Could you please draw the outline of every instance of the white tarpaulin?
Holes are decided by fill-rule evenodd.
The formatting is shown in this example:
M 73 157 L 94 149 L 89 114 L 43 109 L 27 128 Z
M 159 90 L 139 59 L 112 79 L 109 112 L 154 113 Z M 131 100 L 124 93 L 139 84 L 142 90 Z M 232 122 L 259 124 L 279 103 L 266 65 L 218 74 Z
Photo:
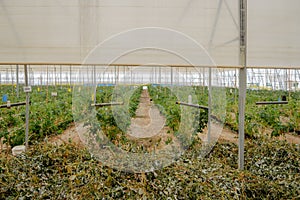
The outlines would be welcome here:
M 90 63 L 107 64 L 111 62 L 126 64 L 140 64 L 151 63 L 175 65 L 188 64 L 191 60 L 191 64 L 206 65 L 210 63 L 207 59 L 206 50 L 217 65 L 228 65 L 235 66 L 239 64 L 239 0 L 112 0 L 0 0 L 0 63 Z M 299 24 L 300 16 L 300 0 L 249 0 L 248 5 L 248 65 L 279 66 L 300 66 L 300 28 Z
M 300 67 L 300 0 L 249 0 L 248 3 L 248 65 L 265 66 L 295 66 Z

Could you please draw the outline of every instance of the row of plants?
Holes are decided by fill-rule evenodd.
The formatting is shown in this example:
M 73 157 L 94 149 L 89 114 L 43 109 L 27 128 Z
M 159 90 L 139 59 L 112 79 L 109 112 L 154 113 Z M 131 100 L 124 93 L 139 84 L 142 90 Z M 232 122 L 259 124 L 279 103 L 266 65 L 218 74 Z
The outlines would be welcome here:
M 140 147 L 133 141 L 129 140 L 126 133 L 131 123 L 131 118 L 135 117 L 137 108 L 139 104 L 142 91 L 142 86 L 119 86 L 115 87 L 106 87 L 100 88 L 97 92 L 97 103 L 118 102 L 122 102 L 123 105 L 112 107 L 103 107 L 97 108 L 97 112 L 96 115 L 97 119 L 96 124 L 100 123 L 100 128 L 107 138 L 107 142 L 110 142 L 115 145 L 125 150 L 130 151 L 136 151 Z M 90 123 L 86 125 L 91 125 Z
M 41 87 L 33 86 L 30 95 L 30 102 L 31 100 L 30 111 L 29 132 L 30 142 L 43 140 L 46 137 L 62 133 L 71 123 L 73 121 L 72 116 L 72 94 L 69 87 Z M 3 142 L 8 144 L 10 146 L 14 146 L 24 144 L 25 136 L 25 105 L 8 109 L 5 108 L 0 110 L 0 138 L 4 138 Z M 8 99 L 12 103 L 24 101 L 26 95 L 21 91 L 19 98 L 12 94 L 10 86 L 1 86 L 1 91 L 0 95 L 8 94 Z M 58 96 L 51 96 L 51 92 L 56 92 Z
M 158 107 L 162 115 L 166 116 L 166 125 L 171 129 L 171 133 L 175 135 L 185 149 L 189 147 L 197 136 L 197 133 L 202 132 L 207 125 L 208 121 L 208 110 L 203 109 L 199 109 L 187 106 L 182 106 L 179 102 L 188 102 L 188 98 L 194 99 L 194 102 L 199 103 L 199 101 L 203 101 L 203 99 L 197 99 L 197 95 L 195 93 L 194 88 L 179 86 L 181 87 L 174 86 L 170 87 L 166 87 L 154 85 L 149 85 L 149 92 L 155 105 Z
M 247 90 L 245 117 L 245 135 L 250 138 L 255 138 L 262 134 L 269 133 L 273 136 L 277 136 L 281 134 L 290 132 L 291 133 L 300 134 L 300 92 L 277 91 L 261 90 Z M 221 94 L 225 89 L 226 99 L 218 96 L 215 94 L 218 89 L 214 87 L 212 96 L 213 100 L 217 102 L 216 98 L 226 103 L 226 116 L 221 121 L 234 131 L 238 132 L 238 89 L 232 88 L 222 88 Z M 208 92 L 207 87 L 198 86 L 194 86 L 194 91 L 198 99 L 199 104 L 204 105 L 208 105 Z M 256 105 L 256 102 L 263 101 L 281 101 L 284 95 L 287 98 L 288 104 L 280 105 Z
M 181 113 L 182 109 L 187 109 L 187 106 L 182 106 L 176 105 L 176 102 L 181 102 L 188 103 L 188 96 L 190 96 L 192 101 L 191 104 L 197 104 L 203 106 L 208 106 L 208 87 L 198 86 L 189 87 L 183 86 L 175 87 L 177 86 L 168 87 L 164 87 L 155 85 L 149 87 L 149 91 L 152 97 L 154 102 L 160 109 L 162 114 L 166 116 L 167 120 L 167 125 L 172 128 L 174 132 L 178 131 L 179 125 L 181 121 Z M 225 98 L 225 94 L 220 96 L 219 93 L 222 94 L 222 88 L 214 88 L 213 91 L 214 95 L 212 95 L 212 105 L 213 107 L 211 115 L 216 119 L 220 121 L 225 121 L 225 113 L 219 113 L 225 111 L 221 109 L 222 105 L 223 105 L 222 100 L 226 105 L 226 100 L 222 99 L 223 95 Z M 190 108 L 189 112 L 193 112 L 195 114 L 192 119 L 193 121 L 195 133 L 202 132 L 207 125 L 208 121 L 208 110 L 203 108 L 198 109 L 196 108 Z M 227 113 L 229 113 L 227 108 Z M 229 99 L 231 98 L 227 96 Z
M 300 133 L 300 96 L 299 92 L 270 91 L 258 91 L 248 90 L 247 93 L 245 124 L 245 130 L 246 136 L 254 138 L 269 131 L 273 136 L 288 132 Z M 63 86 L 54 87 L 50 86 L 36 86 L 30 95 L 32 104 L 31 109 L 30 134 L 31 140 L 40 140 L 47 136 L 62 133 L 72 121 L 71 105 L 72 97 L 71 88 Z M 24 143 L 25 106 L 8 109 L 1 109 L 0 126 L 0 137 L 3 137 L 5 142 L 13 146 Z M 149 91 L 152 98 L 155 103 L 166 117 L 168 126 L 176 133 L 179 127 L 181 115 L 180 106 L 174 104 L 178 99 L 168 87 L 155 86 L 149 86 Z M 129 101 L 128 108 L 122 110 L 113 116 L 110 110 L 99 109 L 98 119 L 105 118 L 103 114 L 109 113 L 103 123 L 105 127 L 113 126 L 116 128 L 107 128 L 117 132 L 119 125 L 123 131 L 130 125 L 130 117 L 133 117 L 138 106 L 140 87 L 136 93 L 136 98 Z M 238 90 L 231 88 L 226 88 L 226 117 L 225 124 L 235 131 L 238 131 L 238 104 L 237 106 Z M 195 113 L 195 130 L 200 133 L 206 125 L 208 116 L 207 111 L 201 109 Z M 1 86 L 1 95 L 8 94 L 10 102 L 17 102 L 25 99 L 25 93 L 19 92 L 20 96 L 17 100 L 16 93 L 16 87 L 12 86 Z M 196 86 L 192 88 L 197 98 L 198 104 L 207 105 L 208 99 L 208 92 L 207 87 Z M 112 95 L 113 87 L 98 87 L 97 98 L 97 102 L 109 102 L 113 97 Z M 287 96 L 289 101 L 288 105 L 278 105 L 258 106 L 254 105 L 256 101 L 274 101 L 284 95 Z M 114 117 L 119 117 L 123 122 L 115 126 L 115 122 Z M 52 97 L 51 92 L 58 92 L 58 97 Z M 113 139 L 118 134 L 112 132 Z M 183 91 L 188 90 L 184 88 L 176 91 Z M 118 93 L 122 94 L 122 88 Z
M 298 134 L 300 133 L 300 96 L 299 92 L 269 91 L 258 91 L 248 90 L 247 93 L 245 120 L 245 135 L 250 138 L 255 138 L 262 134 L 269 133 L 273 136 L 277 136 L 284 133 L 291 132 Z M 167 87 L 154 86 L 156 87 L 150 87 L 150 92 L 155 103 L 161 106 L 161 111 L 167 118 L 167 125 L 172 128 L 175 133 L 177 131 L 180 123 L 180 107 L 176 106 L 175 103 L 178 99 L 174 93 Z M 222 121 L 233 130 L 237 132 L 238 130 L 238 90 L 231 88 L 225 88 L 226 92 L 226 116 L 221 120 L 222 116 L 221 115 L 217 117 L 220 121 Z M 196 96 L 198 104 L 206 106 L 208 105 L 208 92 L 207 87 L 197 86 L 193 86 L 193 92 Z M 199 109 L 198 115 L 195 119 L 195 125 L 198 125 L 198 133 L 207 125 L 208 114 L 207 110 Z M 255 103 L 259 101 L 275 101 L 283 96 L 287 96 L 289 103 L 286 105 L 277 105 L 257 106 Z M 214 94 L 212 95 L 213 101 L 218 103 L 216 99 L 218 96 Z M 214 88 L 213 93 L 219 92 L 217 88 Z M 184 88 L 183 87 L 180 91 L 189 90 Z M 224 101 L 225 100 L 220 97 L 220 101 Z M 197 123 L 198 120 L 199 126 Z
M 261 90 L 248 90 L 246 100 L 245 127 L 245 132 L 247 137 L 254 138 L 261 134 L 269 133 L 273 136 L 277 136 L 284 133 L 291 132 L 296 134 L 300 134 L 300 92 L 275 91 Z M 227 89 L 227 109 L 226 119 L 225 123 L 234 131 L 238 131 L 238 104 L 237 97 L 238 99 L 237 91 L 233 89 Z M 282 99 L 282 96 L 286 96 L 289 104 L 279 105 L 257 105 L 254 103 L 261 101 L 277 101 Z M 235 91 L 234 93 L 228 91 Z
M 300 92 L 284 91 L 254 90 L 247 90 L 245 117 L 245 133 L 247 138 L 255 138 L 262 134 L 270 133 L 271 137 L 290 132 L 300 136 Z M 221 105 L 223 104 L 217 101 L 224 101 L 226 105 L 226 115 L 218 114 L 218 118 L 226 125 L 233 130 L 237 132 L 238 130 L 238 89 L 232 88 L 219 88 L 213 87 L 212 93 L 213 103 Z M 204 105 L 208 105 L 208 87 L 196 86 L 193 87 L 198 100 L 199 104 Z M 256 102 L 263 101 L 280 101 L 285 97 L 289 104 L 277 105 L 256 105 Z M 223 93 L 225 89 L 225 94 L 219 95 Z M 213 110 L 216 110 L 215 106 Z
M 178 99 L 175 94 L 171 91 L 171 89 L 167 87 L 155 86 L 149 86 L 149 93 L 154 103 L 159 109 L 162 114 L 166 117 L 166 125 L 171 128 L 173 132 L 177 132 L 178 131 L 181 119 L 181 111 L 180 106 L 176 105 L 176 101 L 178 101 Z
M 99 162 L 84 149 L 80 149 L 72 144 L 65 144 L 61 146 L 54 146 L 42 144 L 37 144 L 25 154 L 15 157 L 0 154 L 0 199 L 300 199 L 300 168 L 300 149 L 295 145 L 291 145 L 285 142 L 267 139 L 262 137 L 258 140 L 250 140 L 246 142 L 245 165 L 245 171 L 237 170 L 238 152 L 238 146 L 232 143 L 217 143 L 210 154 L 204 158 L 199 158 L 199 149 L 201 149 L 201 142 L 197 141 L 177 160 L 172 164 L 158 171 L 137 174 L 124 172 L 110 168 Z
M 30 107 L 30 117 L 29 130 L 30 144 L 35 141 L 40 141 L 48 137 L 62 133 L 73 121 L 72 101 L 82 101 L 82 99 L 88 99 L 88 104 L 84 100 L 85 105 L 78 107 L 78 112 L 83 112 L 85 106 L 92 103 L 94 95 L 85 95 L 85 91 L 89 92 L 90 87 L 79 86 L 73 87 L 81 92 L 72 93 L 73 88 L 67 87 L 43 87 L 33 86 L 30 95 L 31 104 Z M 131 118 L 135 116 L 135 112 L 139 104 L 142 87 L 130 86 L 119 87 L 107 86 L 101 86 L 96 88 L 96 103 L 106 103 L 116 101 L 123 102 L 124 106 L 119 106 L 116 111 L 111 107 L 105 107 L 97 109 L 96 114 L 98 122 L 100 122 L 100 127 L 110 141 L 117 144 L 123 144 L 128 148 L 135 148 L 136 145 L 128 145 L 128 140 L 125 133 L 131 123 Z M 8 109 L 0 109 L 0 138 L 3 138 L 3 142 L 10 146 L 14 146 L 24 144 L 25 136 L 25 106 L 21 106 Z M 21 93 L 18 99 L 11 91 L 11 87 L 7 86 L 1 86 L 1 94 L 9 94 L 9 99 L 12 102 L 18 102 L 25 98 L 25 94 Z M 85 125 L 90 125 L 93 123 L 95 131 L 97 124 L 91 121 L 87 121 Z M 80 98 L 72 98 L 73 94 L 81 96 Z M 55 97 L 51 96 L 52 91 L 58 94 Z M 75 114 L 75 121 L 77 121 L 78 115 Z M 88 113 L 92 108 L 88 106 Z

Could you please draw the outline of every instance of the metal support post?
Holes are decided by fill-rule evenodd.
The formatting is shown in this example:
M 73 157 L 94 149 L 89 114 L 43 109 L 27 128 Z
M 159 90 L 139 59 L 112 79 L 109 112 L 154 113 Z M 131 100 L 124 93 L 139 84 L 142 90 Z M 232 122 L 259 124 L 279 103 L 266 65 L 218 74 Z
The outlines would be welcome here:
M 62 66 L 60 64 L 60 84 L 62 90 Z
M 71 80 L 72 76 L 71 78 L 72 74 L 72 69 L 70 65 L 69 70 L 69 84 L 71 88 L 71 83 L 72 85 Z
M 54 74 L 53 72 L 54 79 L 54 83 L 56 89 L 57 83 L 57 75 L 56 66 L 54 66 Z
M 208 94 L 208 106 L 210 109 L 208 111 L 208 128 L 207 139 L 207 143 L 210 144 L 211 140 L 211 116 L 212 100 L 212 94 L 211 96 L 212 92 L 212 70 L 213 69 L 209 68 L 209 77 Z
M 242 67 L 239 71 L 239 117 L 238 115 L 239 121 L 239 154 L 238 167 L 240 170 L 244 170 L 244 143 L 245 135 L 244 131 L 245 119 L 245 105 L 246 97 L 247 75 L 247 68 L 246 70 L 247 62 L 247 41 L 246 43 L 247 37 L 247 0 L 240 0 L 239 2 L 240 14 L 240 64 Z
M 16 88 L 17 92 L 16 90 L 17 94 L 17 99 L 19 99 L 19 65 L 16 65 Z
M 29 111 L 30 99 L 29 92 L 26 92 L 26 117 L 25 115 L 26 120 L 25 137 L 25 145 L 27 151 L 28 148 L 29 132 Z M 27 88 L 28 84 L 28 70 L 27 65 L 24 65 L 25 81 L 25 85 Z
M 173 68 L 171 66 L 171 84 L 173 87 Z
M 93 69 L 93 85 L 96 85 L 96 67 L 94 64 Z

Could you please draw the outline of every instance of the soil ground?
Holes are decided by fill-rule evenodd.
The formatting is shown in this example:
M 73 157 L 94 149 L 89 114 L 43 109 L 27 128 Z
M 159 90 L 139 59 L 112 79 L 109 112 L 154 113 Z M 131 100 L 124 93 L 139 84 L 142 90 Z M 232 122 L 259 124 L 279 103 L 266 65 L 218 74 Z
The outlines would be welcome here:
M 48 140 L 50 142 L 54 144 L 61 145 L 61 144 L 71 142 L 77 145 L 82 145 L 80 138 L 77 133 L 76 126 L 72 125 L 62 134 L 58 136 L 55 136 Z M 237 144 L 238 142 L 238 133 L 235 132 L 231 130 L 227 127 L 223 127 L 222 131 L 219 138 L 217 139 L 220 141 L 227 141 L 232 142 Z M 292 134 L 293 133 L 287 133 L 278 137 L 279 140 L 285 140 L 290 143 L 293 144 L 300 144 L 300 137 Z M 156 139 L 157 141 L 157 137 L 161 135 L 165 135 L 171 137 L 171 134 L 168 134 L 168 127 L 163 127 L 163 130 L 156 134 L 156 136 L 153 141 Z M 205 129 L 203 133 L 198 135 L 202 140 L 206 140 L 207 129 Z M 4 150 L 7 148 L 5 144 L 1 144 L 0 147 Z M 139 137 L 136 137 L 141 139 L 144 138 L 139 136 Z M 148 137 L 144 137 L 145 140 Z
M 130 127 L 127 134 L 129 139 L 135 140 L 139 144 L 144 146 L 148 148 L 153 148 L 153 145 L 159 145 L 155 148 L 160 149 L 164 148 L 165 145 L 168 140 L 177 143 L 176 139 L 172 133 L 169 127 L 165 125 L 166 120 L 164 116 L 160 114 L 159 110 L 153 103 L 149 95 L 148 90 L 143 90 L 141 96 L 139 105 L 134 118 L 132 118 Z
M 53 144 L 60 145 L 64 143 L 66 143 L 70 142 L 75 144 L 76 145 L 82 145 L 82 143 L 79 136 L 77 132 L 76 126 L 73 123 L 69 128 L 65 130 L 63 134 L 56 136 L 52 137 L 47 141 Z

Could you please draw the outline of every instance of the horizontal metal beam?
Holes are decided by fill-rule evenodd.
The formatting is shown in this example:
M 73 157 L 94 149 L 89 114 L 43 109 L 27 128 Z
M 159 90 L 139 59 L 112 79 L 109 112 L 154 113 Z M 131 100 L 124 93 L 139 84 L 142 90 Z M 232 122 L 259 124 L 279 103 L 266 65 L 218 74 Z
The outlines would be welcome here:
M 120 105 L 124 105 L 124 103 L 122 102 L 112 102 L 110 103 L 103 103 L 95 104 L 91 104 L 91 106 L 99 107 L 112 106 Z
M 251 66 L 247 65 L 247 69 L 300 69 L 300 66 Z
M 256 105 L 264 105 L 279 104 L 288 104 L 288 101 L 264 101 L 262 102 L 256 102 Z
M 243 66 L 237 65 L 220 65 L 216 66 L 212 65 L 211 66 L 207 65 L 193 65 L 173 64 L 166 64 L 162 65 L 158 64 L 150 64 L 130 63 L 116 63 L 112 64 L 108 63 L 75 63 L 69 62 L 71 63 L 65 62 L 60 63 L 58 62 L 0 62 L 0 66 L 3 65 L 28 65 L 37 66 L 35 65 L 42 66 L 52 66 L 56 65 L 63 66 L 125 66 L 130 67 L 145 66 L 156 67 L 154 66 L 161 67 L 182 67 L 186 68 L 193 67 L 211 68 L 232 69 L 236 69 L 243 68 Z M 300 69 L 300 65 L 298 66 L 262 66 L 256 65 L 258 66 L 251 65 L 253 66 L 249 65 L 246 67 L 249 69 L 253 68 L 254 69 Z
M 176 101 L 176 104 L 181 105 L 192 107 L 197 108 L 206 109 L 204 110 L 209 110 L 209 107 L 197 104 L 191 104 L 183 102 Z
M 26 102 L 19 102 L 17 103 L 13 103 L 1 105 L 0 104 L 0 108 L 9 108 L 13 107 L 26 105 Z
M 211 68 L 241 68 L 241 66 L 225 66 L 205 65 L 194 65 L 174 64 L 151 64 L 129 63 L 112 63 L 114 64 L 106 63 L 59 63 L 35 62 L 23 62 L 19 63 L 13 62 L 3 62 L 5 63 L 0 63 L 0 65 L 22 65 L 41 66 L 52 66 L 56 65 L 63 66 L 116 66 L 135 67 L 144 67 L 142 66 L 149 67 L 173 67 L 180 68 L 180 67 L 187 68 L 192 67 Z

